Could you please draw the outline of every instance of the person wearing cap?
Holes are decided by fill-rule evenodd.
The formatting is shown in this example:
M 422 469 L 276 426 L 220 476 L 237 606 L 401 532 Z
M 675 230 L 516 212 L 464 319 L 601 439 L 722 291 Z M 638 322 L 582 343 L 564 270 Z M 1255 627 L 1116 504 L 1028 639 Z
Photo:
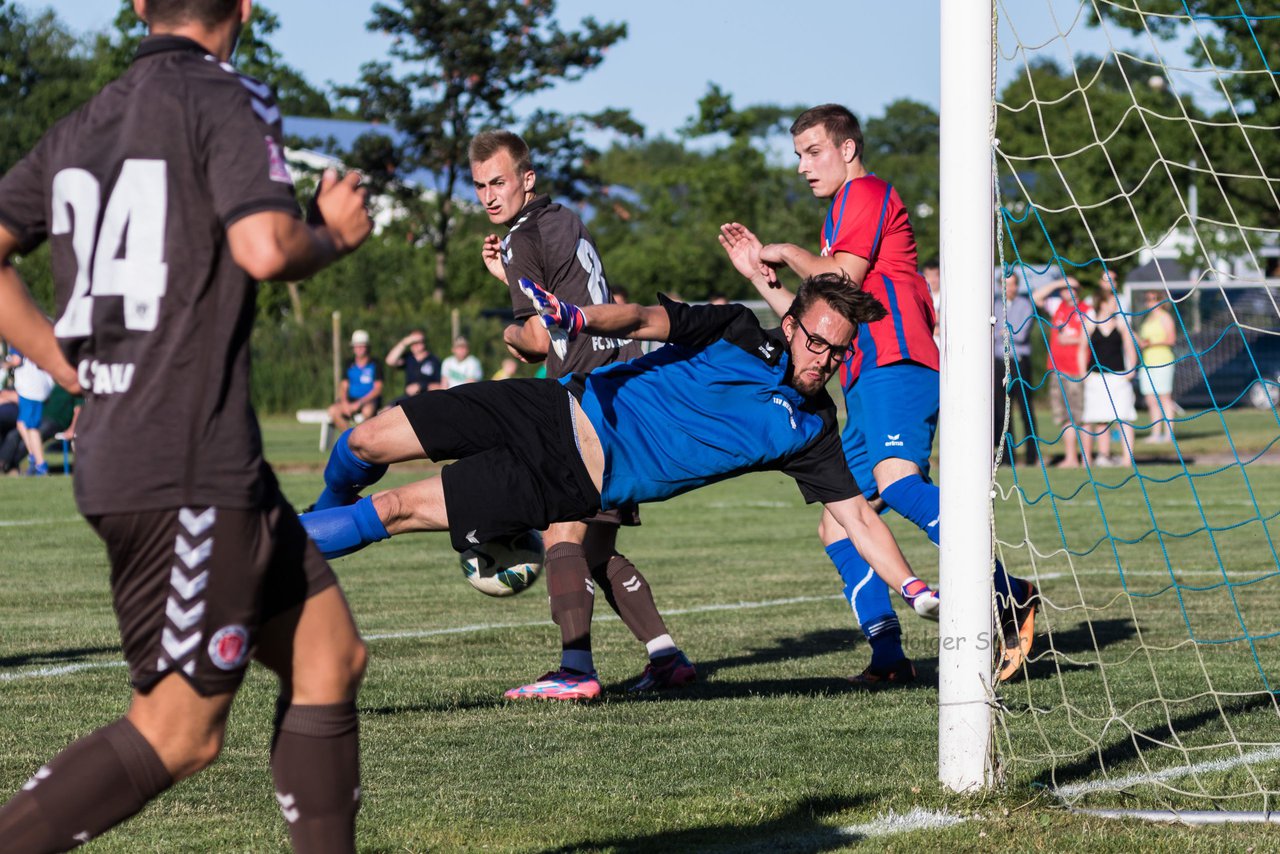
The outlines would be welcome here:
M 441 373 L 444 389 L 479 381 L 483 378 L 483 370 L 480 362 L 470 351 L 468 339 L 464 336 L 458 336 L 453 341 L 451 355 L 443 360 L 441 368 Z
M 337 399 L 329 408 L 329 416 L 339 431 L 345 431 L 353 421 L 358 422 L 373 417 L 380 405 L 383 386 L 383 374 L 380 362 L 371 356 L 368 331 L 357 329 L 352 334 L 350 344 L 354 355 L 340 383 Z

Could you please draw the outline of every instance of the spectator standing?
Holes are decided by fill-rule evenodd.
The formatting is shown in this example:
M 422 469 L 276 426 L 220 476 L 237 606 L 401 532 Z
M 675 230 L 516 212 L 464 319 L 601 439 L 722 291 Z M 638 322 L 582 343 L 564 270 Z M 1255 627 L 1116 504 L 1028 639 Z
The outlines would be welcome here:
M 380 363 L 371 356 L 368 331 L 358 329 L 353 332 L 350 344 L 354 355 L 341 381 L 338 398 L 329 409 L 330 417 L 340 432 L 348 428 L 352 420 L 358 422 L 371 417 L 378 411 L 383 387 L 383 375 Z
M 1080 465 L 1077 421 L 1082 417 L 1084 406 L 1083 379 L 1087 362 L 1080 346 L 1084 343 L 1083 312 L 1088 311 L 1088 303 L 1080 298 L 1078 281 L 1071 276 L 1039 287 L 1032 294 L 1032 300 L 1041 313 L 1049 317 L 1048 350 L 1048 371 L 1056 373 L 1046 379 L 1055 424 L 1063 430 L 1064 457 L 1054 466 L 1064 468 L 1074 468 Z
M 392 406 L 398 405 L 407 399 L 425 391 L 441 388 L 441 361 L 427 348 L 424 331 L 416 328 L 393 346 L 385 360 L 386 366 L 392 368 L 403 368 L 405 375 L 405 394 L 392 401 Z
M 1023 428 L 1021 438 L 1025 445 L 1025 461 L 1030 466 L 1039 460 L 1038 443 L 1032 415 L 1031 354 L 1030 332 L 1035 311 L 1031 298 L 1020 287 L 1020 279 L 1016 272 L 1011 272 L 1003 279 L 1003 294 L 996 292 L 993 304 L 993 316 L 998 319 L 993 328 L 993 362 L 994 439 L 997 445 L 1004 430 L 1006 397 L 1013 399 L 1015 413 L 1020 413 Z M 1005 386 L 1005 333 L 1009 336 L 1010 353 L 1009 384 Z M 1008 456 L 1014 458 L 1014 419 L 1011 414 L 1009 425 L 1010 442 Z
M 450 388 L 469 383 L 480 381 L 483 377 L 483 370 L 480 362 L 470 351 L 468 339 L 464 336 L 459 336 L 454 339 L 450 356 L 442 361 L 441 374 L 444 388 Z
M 26 474 L 30 476 L 44 476 L 48 474 L 48 467 L 43 454 L 43 442 L 40 436 L 40 426 L 43 419 L 44 402 L 48 399 L 54 383 L 52 377 L 28 358 L 24 357 L 16 349 L 11 352 L 19 357 L 20 363 L 14 370 L 14 388 L 19 398 L 17 429 L 25 445 L 30 458 L 30 464 Z
M 1177 338 L 1175 323 L 1169 311 L 1164 308 L 1160 292 L 1148 289 L 1145 293 L 1146 315 L 1138 331 L 1138 345 L 1141 349 L 1141 367 L 1138 372 L 1139 387 L 1144 397 L 1151 424 L 1151 430 L 1145 441 L 1152 443 L 1166 442 L 1172 440 L 1171 419 L 1174 413 L 1173 390 L 1175 367 L 1173 346 Z
M 1111 424 L 1119 420 L 1127 463 L 1132 464 L 1133 422 L 1136 418 L 1132 374 L 1137 362 L 1136 348 L 1114 293 L 1106 286 L 1098 298 L 1096 311 L 1085 319 L 1086 339 L 1079 344 L 1080 358 L 1091 367 L 1084 383 L 1084 400 L 1083 417 L 1086 427 L 1083 437 L 1083 451 L 1086 458 L 1090 456 L 1094 437 L 1097 436 L 1097 454 L 1093 459 L 1094 466 L 1110 466 L 1116 464 L 1111 455 Z

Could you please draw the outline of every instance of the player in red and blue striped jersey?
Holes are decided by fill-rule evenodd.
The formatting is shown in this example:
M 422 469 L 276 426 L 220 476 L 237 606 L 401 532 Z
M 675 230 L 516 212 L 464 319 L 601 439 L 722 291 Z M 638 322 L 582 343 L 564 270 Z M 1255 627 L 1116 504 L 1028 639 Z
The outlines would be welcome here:
M 848 465 L 869 499 L 876 497 L 921 528 L 935 545 L 939 542 L 939 493 L 929 478 L 930 454 L 937 425 L 939 354 L 933 335 L 937 323 L 928 285 L 919 272 L 915 239 L 907 210 L 891 185 L 867 171 L 862 161 L 863 139 L 857 118 L 843 106 L 828 104 L 808 109 L 790 127 L 801 173 L 816 197 L 832 199 L 822 230 L 820 255 L 793 244 L 764 244 L 738 222 L 722 226 L 720 240 L 739 271 L 749 278 L 777 313 L 786 312 L 792 296 L 778 284 L 775 270 L 784 266 L 803 278 L 824 273 L 844 273 L 855 285 L 877 297 L 887 310 L 885 318 L 860 328 L 855 352 L 840 371 L 848 415 L 842 438 Z M 872 649 L 872 663 L 852 681 L 869 688 L 913 681 L 916 671 L 902 648 L 900 628 L 885 585 L 829 517 L 824 514 L 819 533 L 845 584 L 845 594 Z M 1015 672 L 1030 644 L 1032 608 L 1009 615 L 1011 635 L 1026 635 L 1015 646 L 1015 659 L 1004 664 L 1002 679 Z M 1035 592 L 1028 583 L 1008 577 L 997 564 L 996 589 L 1007 600 L 1028 603 Z

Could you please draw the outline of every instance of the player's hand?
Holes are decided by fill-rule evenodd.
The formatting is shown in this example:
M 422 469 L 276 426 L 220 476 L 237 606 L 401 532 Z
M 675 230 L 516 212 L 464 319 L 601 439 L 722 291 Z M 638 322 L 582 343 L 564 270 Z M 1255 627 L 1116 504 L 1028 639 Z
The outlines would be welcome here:
M 775 271 L 760 259 L 760 250 L 762 245 L 757 237 L 743 225 L 735 222 L 722 225 L 718 239 L 737 271 L 750 280 L 761 278 L 769 287 L 779 287 Z
M 367 210 L 367 189 L 360 185 L 361 175 L 354 171 L 339 179 L 336 170 L 326 169 L 315 200 L 315 206 L 339 254 L 344 255 L 356 249 L 371 233 L 372 221 Z
M 495 234 L 490 234 L 485 237 L 482 249 L 482 258 L 486 267 L 491 274 L 505 284 L 507 282 L 505 270 L 502 259 L 502 250 L 501 239 Z
M 520 278 L 519 283 L 521 289 L 532 302 L 549 331 L 556 329 L 563 330 L 571 341 L 582 331 L 586 317 L 578 306 L 559 299 L 534 282 L 526 278 Z

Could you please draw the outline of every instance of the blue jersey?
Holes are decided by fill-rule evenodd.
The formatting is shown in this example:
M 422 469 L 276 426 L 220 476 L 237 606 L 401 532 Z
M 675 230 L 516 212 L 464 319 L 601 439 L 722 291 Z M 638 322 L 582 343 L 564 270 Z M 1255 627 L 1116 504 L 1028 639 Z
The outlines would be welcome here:
M 808 399 L 790 385 L 789 347 L 780 329 L 764 330 L 751 312 L 743 306 L 690 306 L 661 298 L 670 320 L 669 344 L 645 356 L 561 379 L 577 398 L 600 438 L 605 462 L 601 503 L 603 508 L 660 500 L 752 470 L 778 470 L 796 479 L 806 502 L 846 500 L 860 492 L 845 463 L 838 435 L 834 403 L 825 390 Z
M 356 400 L 370 393 L 375 383 L 383 378 L 380 361 L 372 358 L 362 367 L 353 362 L 348 365 L 346 376 L 348 383 L 347 393 L 349 400 Z

